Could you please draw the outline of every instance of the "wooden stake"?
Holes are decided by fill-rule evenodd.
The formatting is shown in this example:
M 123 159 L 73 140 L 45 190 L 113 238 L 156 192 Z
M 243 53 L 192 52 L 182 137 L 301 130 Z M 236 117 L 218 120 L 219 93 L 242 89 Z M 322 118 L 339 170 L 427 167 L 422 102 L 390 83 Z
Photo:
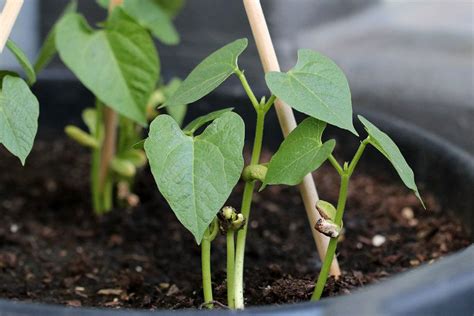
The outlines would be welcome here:
M 279 64 L 261 5 L 260 0 L 243 0 L 245 8 L 250 24 L 265 73 L 271 71 L 280 71 Z M 305 207 L 314 240 L 321 260 L 324 260 L 329 241 L 329 238 L 321 234 L 313 228 L 320 216 L 315 207 L 316 203 L 319 199 L 315 184 L 311 174 L 308 174 L 299 187 Z M 284 137 L 286 137 L 297 125 L 292 109 L 288 105 L 277 99 L 275 103 L 275 107 L 278 118 Z M 330 272 L 331 275 L 338 276 L 341 274 L 339 266 L 336 258 L 334 258 Z
M 7 0 L 4 6 L 3 10 L 0 14 L 0 53 L 2 52 L 7 41 L 9 37 L 16 20 L 21 9 L 24 1 L 22 0 Z
M 104 110 L 104 127 L 105 125 L 104 134 L 104 138 L 101 156 L 100 166 L 99 173 L 99 188 L 100 192 L 104 192 L 104 188 L 106 183 L 106 179 L 108 174 L 111 161 L 114 157 L 116 152 L 117 134 L 118 118 L 118 114 L 111 108 L 105 105 Z M 115 7 L 121 5 L 123 2 L 123 0 L 111 0 L 109 4 L 109 13 L 112 12 Z

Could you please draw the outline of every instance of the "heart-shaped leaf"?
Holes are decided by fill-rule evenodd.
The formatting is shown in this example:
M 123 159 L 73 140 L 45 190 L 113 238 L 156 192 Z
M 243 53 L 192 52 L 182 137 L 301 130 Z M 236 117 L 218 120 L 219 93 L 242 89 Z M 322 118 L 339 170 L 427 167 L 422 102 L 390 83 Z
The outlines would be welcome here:
M 55 23 L 51 30 L 47 35 L 44 41 L 37 58 L 34 66 L 34 70 L 38 73 L 47 66 L 56 54 L 57 52 L 55 41 L 57 23 Z M 72 0 L 66 7 L 62 13 L 60 18 L 69 13 L 76 12 L 77 10 L 77 0 Z
M 280 184 L 295 185 L 300 183 L 306 175 L 320 167 L 328 158 L 332 152 L 335 146 L 335 140 L 330 140 L 324 143 L 321 140 L 323 132 L 326 126 L 325 122 L 312 118 L 307 118 L 294 129 L 283 142 L 278 150 L 273 156 L 269 164 L 266 176 L 262 188 L 269 184 Z
M 145 142 L 145 149 L 157 186 L 182 224 L 193 234 L 198 244 L 201 242 L 205 231 L 227 199 L 240 177 L 244 163 L 242 155 L 245 127 L 241 117 L 230 111 L 217 119 L 200 135 L 195 137 L 186 135 L 179 127 L 174 119 L 167 115 L 160 115 L 151 123 L 149 136 Z
M 237 62 L 240 55 L 246 48 L 248 44 L 247 39 L 239 39 L 221 48 L 210 55 L 201 62 L 188 76 L 183 82 L 179 88 L 165 103 L 162 107 L 186 104 L 189 104 L 198 100 L 210 93 L 226 80 L 230 76 L 231 76 L 238 67 Z
M 181 105 L 176 105 L 172 107 L 168 107 L 167 109 L 167 113 L 173 117 L 177 122 L 179 126 L 182 126 L 187 111 L 187 107 L 186 103 Z M 165 100 L 171 96 L 179 87 L 182 83 L 182 81 L 181 80 L 177 78 L 173 78 L 163 89 L 163 93 L 165 98 Z
M 397 146 L 391 138 L 362 116 L 358 115 L 359 121 L 361 121 L 370 137 L 370 143 L 388 159 L 391 163 L 406 186 L 413 191 L 424 207 L 425 206 L 417 188 L 413 171 L 408 164 Z
M 21 79 L 16 77 L 6 76 L 3 80 L 0 92 L 0 143 L 4 145 L 12 154 L 18 157 L 23 165 L 32 148 L 38 127 L 39 105 L 37 100 L 30 90 L 27 84 Z
M 25 54 L 13 41 L 9 40 L 8 40 L 6 44 L 7 47 L 15 57 L 20 65 L 24 71 L 27 79 L 27 81 L 30 86 L 34 84 L 36 81 L 36 74 L 34 69 L 28 58 Z
M 154 36 L 165 44 L 174 45 L 179 43 L 179 35 L 174 26 L 169 16 L 156 0 L 125 0 L 123 4 L 123 9 L 141 25 L 151 31 Z
M 207 114 L 199 117 L 190 122 L 183 130 L 185 133 L 190 134 L 194 134 L 199 128 L 212 121 L 213 121 L 218 118 L 224 114 L 233 110 L 233 108 L 225 108 L 223 109 L 214 111 Z
M 268 86 L 272 93 L 296 110 L 340 128 L 348 130 L 357 135 L 353 125 L 352 116 L 352 106 L 350 89 L 346 78 L 343 72 L 333 61 L 319 53 L 309 50 L 304 49 L 298 51 L 298 61 L 295 67 L 286 73 L 276 72 L 267 73 L 266 80 Z
M 146 106 L 149 97 L 155 87 L 159 73 L 159 62 L 157 58 L 157 53 L 149 33 L 124 13 L 121 8 L 116 8 L 106 24 L 105 29 L 93 31 L 81 15 L 73 13 L 65 15 L 58 24 L 56 31 L 56 46 L 63 62 L 70 68 L 86 87 L 92 91 L 100 100 L 123 115 L 146 126 Z

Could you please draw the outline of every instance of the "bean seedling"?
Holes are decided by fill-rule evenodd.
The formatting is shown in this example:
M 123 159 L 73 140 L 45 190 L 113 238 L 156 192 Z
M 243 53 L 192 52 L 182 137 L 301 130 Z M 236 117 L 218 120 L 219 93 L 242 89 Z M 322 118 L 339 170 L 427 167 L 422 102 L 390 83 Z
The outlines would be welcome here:
M 99 24 L 99 29 L 93 29 L 82 15 L 77 12 L 77 0 L 70 3 L 59 20 L 53 27 L 46 39 L 35 66 L 37 71 L 43 70 L 57 52 L 63 62 L 96 97 L 95 108 L 87 108 L 82 114 L 83 120 L 88 129 L 88 133 L 76 126 L 67 126 L 65 130 L 68 135 L 82 145 L 92 150 L 91 176 L 91 192 L 94 210 L 98 215 L 109 211 L 113 205 L 113 191 L 117 186 L 118 199 L 130 205 L 136 204 L 139 198 L 130 191 L 137 169 L 146 164 L 146 157 L 142 149 L 131 147 L 140 140 L 143 129 L 156 115 L 154 107 L 164 102 L 167 96 L 180 85 L 180 80 L 172 80 L 168 86 L 159 81 L 160 71 L 160 62 L 152 37 L 153 36 L 165 44 L 173 45 L 179 43 L 179 36 L 171 21 L 183 6 L 183 1 L 149 0 L 99 0 L 98 4 L 110 12 L 105 22 Z M 179 121 L 182 121 L 185 111 L 185 106 L 178 107 L 169 112 Z
M 317 208 L 322 217 L 316 228 L 331 239 L 313 297 L 318 300 L 325 284 L 342 226 L 342 219 L 347 197 L 349 180 L 366 146 L 370 144 L 380 151 L 393 165 L 405 184 L 419 196 L 413 173 L 393 141 L 384 133 L 363 117 L 359 117 L 369 135 L 361 144 L 351 162 L 340 165 L 332 155 L 335 145 L 335 140 L 322 141 L 325 125 L 330 124 L 359 136 L 353 125 L 351 96 L 347 80 L 341 69 L 327 57 L 310 50 L 299 50 L 297 65 L 287 73 L 269 72 L 265 78 L 272 95 L 258 100 L 238 64 L 238 58 L 247 46 L 247 39 L 239 39 L 214 52 L 200 63 L 188 76 L 163 106 L 171 107 L 195 102 L 210 93 L 232 75 L 238 77 L 257 115 L 256 128 L 250 164 L 244 168 L 242 153 L 244 142 L 244 123 L 240 116 L 228 109 L 213 112 L 197 119 L 183 129 L 168 115 L 160 115 L 152 122 L 148 137 L 144 145 L 157 186 L 182 224 L 193 234 L 202 251 L 202 277 L 205 305 L 211 308 L 213 303 L 210 262 L 211 244 L 219 229 L 225 232 L 227 243 L 227 273 L 228 307 L 240 309 L 244 307 L 243 272 L 246 235 L 253 194 L 257 180 L 262 182 L 261 190 L 268 185 L 280 184 L 295 185 L 301 182 L 304 176 L 318 168 L 328 159 L 342 178 L 337 208 L 324 201 L 318 202 Z M 278 97 L 294 109 L 309 116 L 291 133 L 268 163 L 260 163 L 265 117 Z M 240 213 L 231 207 L 222 207 L 241 176 L 245 183 Z M 200 135 L 196 132 L 210 122 Z

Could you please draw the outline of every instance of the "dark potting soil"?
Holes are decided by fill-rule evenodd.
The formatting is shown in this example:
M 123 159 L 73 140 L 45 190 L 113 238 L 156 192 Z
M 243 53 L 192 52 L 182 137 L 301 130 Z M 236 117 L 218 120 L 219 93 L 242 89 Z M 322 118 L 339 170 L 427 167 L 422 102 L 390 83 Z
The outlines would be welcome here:
M 132 209 L 117 209 L 102 218 L 93 217 L 90 206 L 87 151 L 68 141 L 43 142 L 39 141 L 23 169 L 16 158 L 2 150 L 0 158 L 0 298 L 81 306 L 121 307 L 150 309 L 199 307 L 202 303 L 200 267 L 200 250 L 189 233 L 182 227 L 158 192 L 149 171 L 145 170 L 139 175 L 136 189 L 143 203 Z M 426 262 L 432 262 L 451 252 L 469 246 L 469 238 L 449 211 L 441 209 L 433 195 L 423 192 L 428 210 L 423 210 L 415 197 L 398 182 L 382 174 L 372 176 L 360 171 L 353 176 L 345 218 L 345 232 L 337 252 L 343 275 L 339 280 L 329 279 L 324 296 L 348 294 L 357 288 Z M 247 305 L 278 304 L 305 301 L 310 297 L 320 265 L 300 197 L 296 188 L 274 186 L 256 195 L 249 225 L 245 275 Z M 225 239 L 221 235 L 212 245 L 214 294 L 216 300 L 225 304 Z M 338 177 L 331 168 L 322 168 L 316 175 L 320 195 L 332 202 L 336 201 L 339 183 Z M 227 203 L 236 207 L 240 206 L 241 185 Z

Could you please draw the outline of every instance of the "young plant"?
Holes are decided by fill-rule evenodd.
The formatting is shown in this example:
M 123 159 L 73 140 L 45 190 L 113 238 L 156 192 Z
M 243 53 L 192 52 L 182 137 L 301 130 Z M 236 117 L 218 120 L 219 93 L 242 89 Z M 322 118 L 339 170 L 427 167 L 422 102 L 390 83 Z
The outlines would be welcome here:
M 328 277 L 329 270 L 336 251 L 338 239 L 343 225 L 342 221 L 346 203 L 350 179 L 367 145 L 372 145 L 389 160 L 406 186 L 413 191 L 423 205 L 423 203 L 415 183 L 414 174 L 396 145 L 391 138 L 362 116 L 357 116 L 364 126 L 368 136 L 362 140 L 358 149 L 350 162 L 346 162 L 341 166 L 332 154 L 335 144 L 334 140 L 322 142 L 322 136 L 327 123 L 331 124 L 350 131 L 357 135 L 352 126 L 352 115 L 350 91 L 347 81 L 343 73 L 332 61 L 317 53 L 306 50 L 299 50 L 297 65 L 287 73 L 269 73 L 266 77 L 267 84 L 275 95 L 295 108 L 311 116 L 303 121 L 284 141 L 267 166 L 267 170 L 262 189 L 269 184 L 280 184 L 295 185 L 301 182 L 304 176 L 320 167 L 327 159 L 340 176 L 341 181 L 337 207 L 323 200 L 318 201 L 316 208 L 321 216 L 315 227 L 319 232 L 331 238 L 321 270 L 311 300 L 319 300 L 321 296 Z
M 27 57 L 17 45 L 12 41 L 8 39 L 6 46 L 16 58 L 23 69 L 26 77 L 26 83 L 16 72 L 5 70 L 0 70 L 0 80 L 1 84 L 0 95 L 0 144 L 6 147 L 8 151 L 20 159 L 23 166 L 27 157 L 31 151 L 38 127 L 39 107 L 38 101 L 31 91 L 29 86 L 33 85 L 36 80 L 36 75 L 34 70 Z
M 77 12 L 77 1 L 70 3 L 59 20 L 53 27 L 44 44 L 35 66 L 38 71 L 44 68 L 57 52 L 64 63 L 96 97 L 95 108 L 87 108 L 82 116 L 88 132 L 74 126 L 67 126 L 65 130 L 68 136 L 92 150 L 91 177 L 91 192 L 94 210 L 98 215 L 109 211 L 113 205 L 113 192 L 116 185 L 118 198 L 130 205 L 138 203 L 138 197 L 131 192 L 136 170 L 146 164 L 146 157 L 143 150 L 131 147 L 142 138 L 141 134 L 150 119 L 150 98 L 157 88 L 167 91 L 170 87 L 158 83 L 160 72 L 160 64 L 157 51 L 153 42 L 152 35 L 164 43 L 172 45 L 179 43 L 179 36 L 171 21 L 183 5 L 183 1 L 131 0 L 99 0 L 98 5 L 109 9 L 108 19 L 96 29 L 90 27 L 83 16 Z M 180 83 L 173 82 L 174 87 Z
M 266 185 L 277 184 L 295 185 L 301 182 L 304 176 L 316 169 L 329 159 L 342 177 L 341 191 L 337 210 L 328 203 L 321 200 L 317 205 L 322 217 L 317 227 L 321 232 L 332 237 L 317 287 L 324 286 L 337 243 L 337 237 L 342 226 L 342 219 L 347 193 L 348 181 L 366 145 L 370 143 L 378 149 L 392 162 L 406 184 L 419 195 L 414 182 L 413 174 L 393 142 L 369 122 L 361 118 L 370 135 L 362 144 L 351 163 L 345 163 L 341 168 L 332 155 L 335 144 L 334 140 L 322 142 L 322 135 L 327 123 L 349 131 L 358 136 L 353 124 L 350 90 L 345 76 L 335 63 L 321 54 L 308 50 L 299 51 L 297 65 L 287 73 L 269 73 L 266 77 L 267 84 L 273 94 L 267 100 L 264 96 L 259 102 L 238 65 L 238 58 L 247 46 L 247 39 L 240 39 L 221 48 L 202 61 L 188 76 L 164 105 L 170 108 L 194 102 L 209 94 L 233 74 L 238 77 L 256 112 L 256 128 L 250 164 L 244 168 L 242 153 L 244 141 L 244 124 L 241 117 L 227 109 L 220 110 L 198 118 L 183 129 L 168 115 L 160 115 L 152 122 L 149 135 L 145 142 L 145 149 L 157 186 L 182 224 L 193 234 L 202 251 L 202 276 L 205 305 L 212 307 L 212 292 L 210 266 L 210 245 L 217 232 L 217 225 L 226 234 L 227 246 L 227 273 L 228 307 L 240 309 L 244 307 L 243 284 L 243 272 L 247 226 L 256 181 L 262 181 L 262 190 Z M 299 111 L 311 116 L 296 128 L 283 143 L 269 163 L 260 163 L 265 117 L 277 97 Z M 240 214 L 231 207 L 222 208 L 241 175 L 245 183 Z M 198 129 L 211 122 L 201 134 L 197 135 Z

